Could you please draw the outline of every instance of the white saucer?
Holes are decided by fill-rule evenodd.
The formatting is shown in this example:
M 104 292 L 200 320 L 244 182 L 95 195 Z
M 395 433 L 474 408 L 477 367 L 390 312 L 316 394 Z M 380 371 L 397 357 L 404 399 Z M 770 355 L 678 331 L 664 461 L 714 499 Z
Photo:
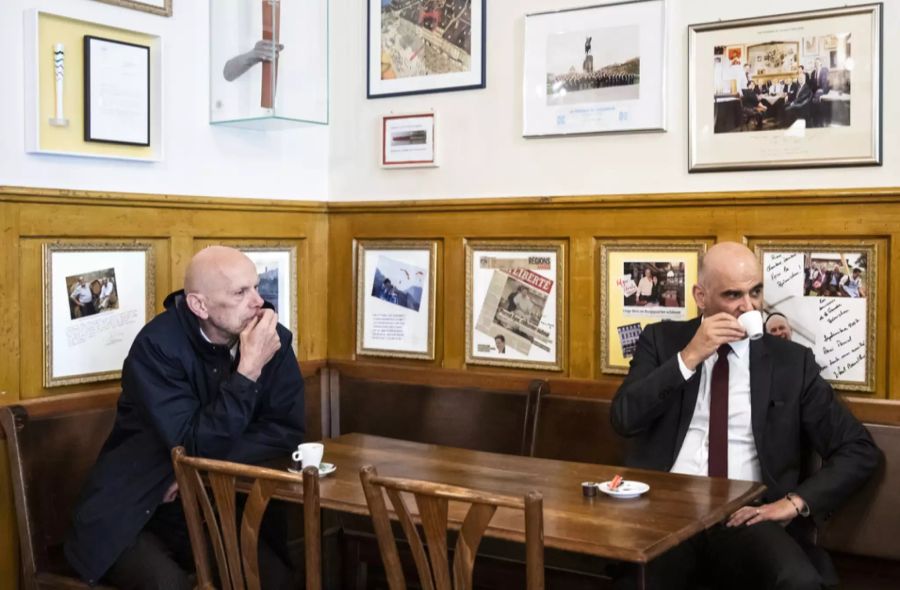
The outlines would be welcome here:
M 638 497 L 650 489 L 649 485 L 645 483 L 631 480 L 625 480 L 619 485 L 617 489 L 613 490 L 609 488 L 610 481 L 608 481 L 597 484 L 597 488 L 602 492 L 612 497 L 620 499 L 630 499 Z
M 322 477 L 329 475 L 335 472 L 338 466 L 330 463 L 322 462 L 319 468 L 319 476 Z M 299 474 L 302 473 L 302 470 L 296 470 L 292 468 L 288 468 L 288 471 Z

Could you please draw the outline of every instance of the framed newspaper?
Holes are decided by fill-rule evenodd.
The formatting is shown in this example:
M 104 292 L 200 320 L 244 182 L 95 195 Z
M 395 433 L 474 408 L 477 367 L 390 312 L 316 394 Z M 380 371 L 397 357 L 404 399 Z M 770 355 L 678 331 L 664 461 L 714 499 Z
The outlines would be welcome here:
M 72 240 L 59 240 L 43 244 L 44 388 L 119 379 L 122 365 L 136 335 L 154 314 L 155 278 L 154 250 L 152 243 Z
M 876 390 L 876 310 L 878 302 L 878 241 L 836 240 L 809 241 L 765 240 L 751 243 L 760 260 L 764 275 L 764 307 L 767 331 L 811 348 L 822 371 L 821 375 L 837 389 L 873 394 Z
M 706 250 L 707 244 L 701 241 L 653 241 L 644 242 L 607 241 L 600 243 L 601 309 L 600 348 L 602 373 L 626 375 L 642 330 L 649 324 L 665 320 L 686 320 L 697 316 L 697 308 L 690 291 L 696 282 L 700 255 Z
M 472 241 L 466 243 L 466 363 L 520 368 L 564 370 L 564 308 L 566 244 L 563 240 L 523 241 Z
M 433 240 L 361 240 L 356 242 L 356 270 L 357 318 L 356 351 L 358 355 L 434 360 L 434 330 L 437 242 Z

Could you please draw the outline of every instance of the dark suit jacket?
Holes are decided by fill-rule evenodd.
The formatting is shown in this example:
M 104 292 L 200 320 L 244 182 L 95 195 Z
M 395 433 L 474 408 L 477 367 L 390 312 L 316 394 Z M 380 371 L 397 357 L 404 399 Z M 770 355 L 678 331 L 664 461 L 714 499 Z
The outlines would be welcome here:
M 773 501 L 795 491 L 808 503 L 813 518 L 820 522 L 827 517 L 870 476 L 878 464 L 879 452 L 867 431 L 839 400 L 828 383 L 820 377 L 812 352 L 806 347 L 765 334 L 762 339 L 750 342 L 751 422 L 764 482 L 768 488 L 764 500 Z M 648 326 L 641 334 L 629 373 L 613 400 L 611 411 L 611 424 L 620 435 L 635 438 L 625 462 L 630 466 L 665 471 L 670 470 L 681 447 L 694 411 L 702 368 L 686 381 L 681 374 L 676 354 L 687 345 L 699 327 L 700 319 L 685 322 L 662 322 Z M 825 462 L 820 470 L 802 481 L 802 468 L 812 447 Z

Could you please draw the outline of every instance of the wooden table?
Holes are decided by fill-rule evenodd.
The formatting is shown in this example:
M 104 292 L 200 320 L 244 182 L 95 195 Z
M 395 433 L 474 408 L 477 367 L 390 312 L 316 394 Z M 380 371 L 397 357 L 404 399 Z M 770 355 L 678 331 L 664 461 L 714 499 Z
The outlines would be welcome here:
M 356 514 L 369 514 L 359 477 L 360 466 L 373 464 L 381 475 L 420 479 L 512 495 L 522 495 L 533 488 L 543 494 L 545 547 L 589 555 L 644 564 L 676 545 L 720 521 L 736 509 L 754 500 L 766 490 L 761 483 L 698 477 L 635 469 L 489 453 L 417 443 L 361 434 L 347 434 L 325 442 L 324 461 L 337 465 L 337 472 L 321 479 L 321 507 Z M 650 490 L 638 499 L 624 500 L 611 498 L 601 493 L 592 499 L 582 496 L 581 481 L 608 481 L 617 473 L 628 479 L 649 483 Z M 499 509 L 485 535 L 524 543 L 524 519 L 521 511 Z M 302 488 L 284 487 L 275 494 L 283 500 L 302 501 Z M 458 527 L 464 512 L 450 508 L 450 522 Z

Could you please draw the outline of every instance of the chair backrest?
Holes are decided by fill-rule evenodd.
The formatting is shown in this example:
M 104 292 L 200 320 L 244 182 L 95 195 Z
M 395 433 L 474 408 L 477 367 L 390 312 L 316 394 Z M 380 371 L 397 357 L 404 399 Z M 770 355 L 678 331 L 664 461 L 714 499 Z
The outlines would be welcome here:
M 498 507 L 524 510 L 526 542 L 527 589 L 542 590 L 544 586 L 543 507 L 541 494 L 536 491 L 527 492 L 523 498 L 488 493 L 470 489 L 422 481 L 378 476 L 376 469 L 370 465 L 361 467 L 360 476 L 371 515 L 388 581 L 391 590 L 405 590 L 406 584 L 384 497 L 385 492 L 388 496 L 409 544 L 423 590 L 468 590 L 472 588 L 472 572 L 476 553 L 482 537 Z M 452 569 L 449 563 L 447 533 L 450 501 L 470 505 L 456 539 Z M 407 504 L 401 493 L 410 493 L 414 496 L 419 520 L 424 531 L 427 554 Z
M 279 484 L 302 486 L 304 502 L 304 534 L 306 577 L 306 588 L 316 590 L 321 589 L 321 558 L 319 478 L 316 468 L 308 467 L 301 475 L 266 468 L 223 461 L 187 456 L 182 446 L 172 449 L 172 458 L 190 536 L 197 573 L 197 588 L 204 590 L 218 587 L 224 590 L 260 590 L 260 579 L 258 557 L 259 528 L 267 506 Z M 238 536 L 236 505 L 237 481 L 245 479 L 249 489 Z M 208 553 L 208 543 L 212 546 L 217 566 L 219 586 L 215 585 Z
M 81 583 L 63 556 L 62 546 L 79 493 L 114 422 L 118 390 L 103 390 L 27 401 L 20 404 L 0 408 L 0 420 L 6 440 L 12 490 L 15 503 L 19 538 L 21 570 L 21 588 L 28 589 L 58 585 L 73 588 L 88 588 L 87 584 Z

